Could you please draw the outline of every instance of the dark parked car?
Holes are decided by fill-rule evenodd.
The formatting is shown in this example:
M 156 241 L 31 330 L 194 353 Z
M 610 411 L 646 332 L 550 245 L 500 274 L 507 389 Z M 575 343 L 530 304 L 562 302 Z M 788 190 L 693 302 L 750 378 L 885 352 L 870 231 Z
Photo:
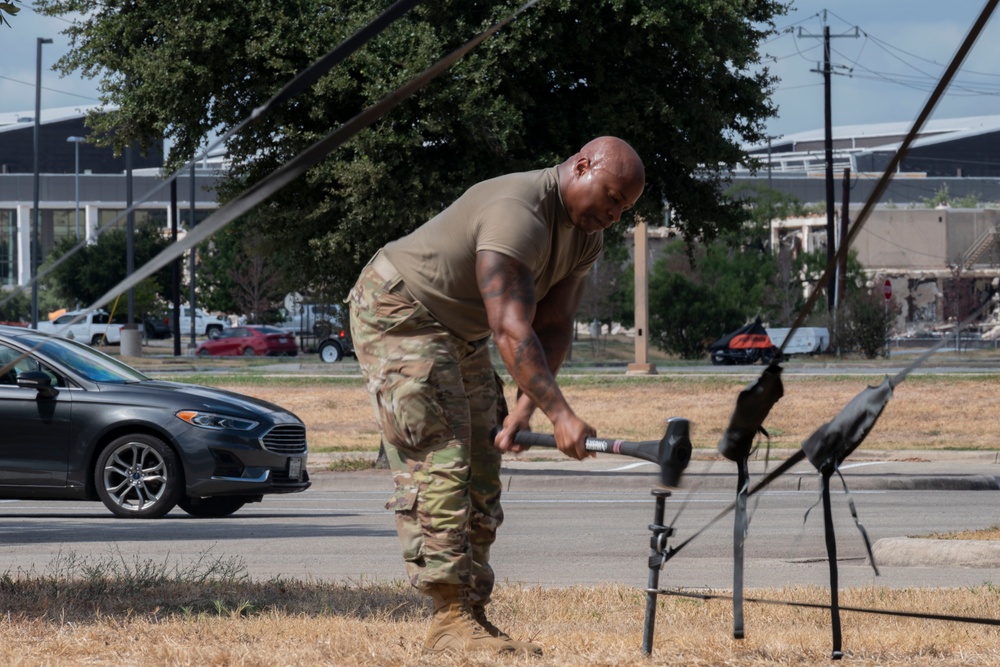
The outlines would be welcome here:
M 100 500 L 116 516 L 156 519 L 178 505 L 193 516 L 217 517 L 232 514 L 248 502 L 260 502 L 265 494 L 301 492 L 311 485 L 306 469 L 307 447 L 305 426 L 295 415 L 278 406 L 230 392 L 192 385 L 154 380 L 115 359 L 80 343 L 14 327 L 0 327 L 0 422 L 5 430 L 0 442 L 0 498 L 74 500 Z
M 165 339 L 172 335 L 172 330 L 169 317 L 164 315 L 148 315 L 143 320 L 143 327 L 145 336 L 149 339 Z
M 295 335 L 278 328 L 266 325 L 246 325 L 224 330 L 215 338 L 207 340 L 199 344 L 196 350 L 197 356 L 297 356 L 298 350 Z

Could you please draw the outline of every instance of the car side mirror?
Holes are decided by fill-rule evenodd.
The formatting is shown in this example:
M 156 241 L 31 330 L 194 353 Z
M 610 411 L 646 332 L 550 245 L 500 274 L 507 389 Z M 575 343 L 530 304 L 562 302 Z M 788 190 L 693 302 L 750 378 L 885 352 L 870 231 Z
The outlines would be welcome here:
M 59 394 L 58 389 L 52 385 L 52 379 L 50 375 L 43 371 L 27 371 L 17 375 L 17 386 L 24 388 L 35 389 L 39 395 L 46 398 L 50 398 Z

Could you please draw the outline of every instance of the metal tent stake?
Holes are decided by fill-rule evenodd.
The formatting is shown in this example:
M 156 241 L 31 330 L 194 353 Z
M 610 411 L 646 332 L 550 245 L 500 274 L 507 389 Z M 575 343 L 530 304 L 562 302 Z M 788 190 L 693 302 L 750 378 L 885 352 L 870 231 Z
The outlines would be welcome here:
M 659 574 L 667 555 L 667 538 L 673 534 L 673 528 L 663 525 L 665 505 L 665 499 L 671 495 L 671 491 L 663 488 L 655 488 L 650 492 L 655 498 L 654 522 L 648 526 L 652 534 L 650 541 L 651 550 L 648 562 L 649 569 L 646 592 L 647 596 L 642 650 L 644 655 L 651 656 L 655 624 L 656 609 L 659 590 Z

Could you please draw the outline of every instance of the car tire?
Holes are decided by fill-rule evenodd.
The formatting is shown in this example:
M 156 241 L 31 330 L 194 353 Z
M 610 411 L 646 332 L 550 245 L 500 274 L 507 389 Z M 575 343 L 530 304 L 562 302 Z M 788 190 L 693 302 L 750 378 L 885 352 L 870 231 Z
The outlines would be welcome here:
M 242 352 L 242 356 L 247 357 L 252 357 L 256 356 L 256 353 L 254 349 L 250 347 L 246 347 Z
M 218 518 L 228 516 L 240 510 L 249 500 L 241 496 L 221 496 L 196 499 L 184 496 L 178 502 L 179 507 L 192 516 L 202 518 Z
M 210 351 L 207 349 L 203 349 L 197 351 L 197 356 L 202 357 L 208 357 L 212 356 Z
M 161 517 L 174 508 L 183 493 L 184 485 L 179 458 L 175 451 L 159 438 L 146 434 L 133 434 L 117 438 L 105 447 L 98 458 L 94 473 L 94 480 L 98 495 L 106 507 L 118 517 L 148 519 Z
M 214 340 L 218 338 L 221 333 L 223 327 L 216 325 L 210 325 L 206 327 L 206 333 L 207 337 Z
M 341 347 L 335 342 L 329 341 L 322 344 L 319 349 L 319 355 L 321 360 L 326 363 L 334 363 L 340 361 L 343 357 L 343 353 Z
M 716 350 L 711 353 L 711 363 L 714 365 L 725 365 L 727 362 L 725 353 L 721 350 Z
M 92 336 L 91 342 L 91 346 L 96 347 L 100 347 L 104 339 L 104 335 L 100 334 L 96 334 Z

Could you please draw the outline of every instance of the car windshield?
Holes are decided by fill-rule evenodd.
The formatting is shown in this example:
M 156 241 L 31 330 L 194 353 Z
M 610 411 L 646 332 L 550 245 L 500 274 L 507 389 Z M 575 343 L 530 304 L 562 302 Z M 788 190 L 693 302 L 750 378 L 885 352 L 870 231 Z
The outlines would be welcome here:
M 109 356 L 77 342 L 59 338 L 52 338 L 44 336 L 27 334 L 18 336 L 18 340 L 35 348 L 41 354 L 62 365 L 88 380 L 96 382 L 121 383 L 144 381 L 150 378 Z
M 288 332 L 273 326 L 262 325 L 255 328 L 261 333 L 266 334 L 284 334 Z

